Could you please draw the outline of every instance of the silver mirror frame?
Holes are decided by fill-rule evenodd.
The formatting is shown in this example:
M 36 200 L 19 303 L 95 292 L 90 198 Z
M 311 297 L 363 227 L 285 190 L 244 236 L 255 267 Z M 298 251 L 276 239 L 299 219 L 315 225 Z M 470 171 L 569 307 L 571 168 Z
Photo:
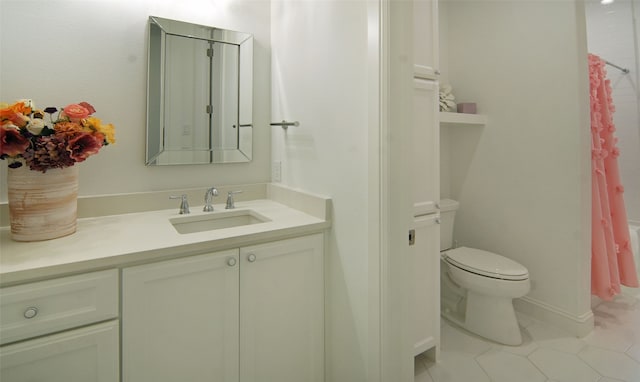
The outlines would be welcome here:
M 146 160 L 146 165 L 175 165 L 213 163 L 229 163 L 248 162 L 252 160 L 253 94 L 253 38 L 251 34 L 151 16 L 149 18 L 147 92 Z M 167 36 L 175 36 L 217 43 L 231 44 L 239 46 L 238 104 L 237 147 L 221 149 L 210 148 L 203 151 L 184 150 L 185 155 L 176 155 L 176 152 L 169 152 L 164 148 L 165 133 L 165 109 L 164 105 L 166 84 L 165 61 L 167 47 L 165 43 Z M 194 160 L 184 159 L 190 157 Z

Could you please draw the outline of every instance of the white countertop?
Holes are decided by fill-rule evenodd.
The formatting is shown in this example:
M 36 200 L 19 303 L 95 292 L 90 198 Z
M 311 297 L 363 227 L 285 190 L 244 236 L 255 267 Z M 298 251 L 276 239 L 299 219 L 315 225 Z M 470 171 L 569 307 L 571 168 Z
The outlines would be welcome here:
M 236 210 L 250 209 L 267 218 L 268 222 L 187 234 L 179 234 L 170 223 L 169 218 L 181 217 L 175 208 L 171 209 L 79 219 L 76 233 L 62 238 L 37 242 L 15 242 L 10 237 L 9 227 L 0 228 L 0 286 L 4 286 L 77 273 L 131 265 L 141 263 L 244 246 L 322 231 L 330 226 L 330 222 L 268 199 L 236 202 Z M 225 212 L 224 204 L 214 204 L 214 212 L 201 212 L 203 206 L 191 206 L 191 216 Z

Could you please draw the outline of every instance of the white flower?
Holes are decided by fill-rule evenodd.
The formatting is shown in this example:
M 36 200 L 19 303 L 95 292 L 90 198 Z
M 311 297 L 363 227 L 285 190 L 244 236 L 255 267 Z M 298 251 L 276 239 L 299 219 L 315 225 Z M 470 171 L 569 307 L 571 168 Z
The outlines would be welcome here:
M 29 132 L 35 135 L 39 135 L 45 126 L 45 124 L 43 120 L 38 118 L 33 118 L 26 127 Z
M 453 96 L 452 91 L 452 87 L 447 84 L 443 84 L 440 88 L 439 93 L 439 97 L 440 111 L 451 111 L 455 110 L 456 106 L 454 94 Z

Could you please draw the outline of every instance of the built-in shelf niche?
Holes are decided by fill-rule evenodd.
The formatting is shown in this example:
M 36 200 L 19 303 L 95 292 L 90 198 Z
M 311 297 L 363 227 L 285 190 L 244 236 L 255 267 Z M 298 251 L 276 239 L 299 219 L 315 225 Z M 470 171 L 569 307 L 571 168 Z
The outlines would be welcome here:
M 450 112 L 439 112 L 439 120 L 440 124 L 451 124 L 474 125 L 485 125 L 487 122 L 487 115 L 477 114 L 456 113 Z

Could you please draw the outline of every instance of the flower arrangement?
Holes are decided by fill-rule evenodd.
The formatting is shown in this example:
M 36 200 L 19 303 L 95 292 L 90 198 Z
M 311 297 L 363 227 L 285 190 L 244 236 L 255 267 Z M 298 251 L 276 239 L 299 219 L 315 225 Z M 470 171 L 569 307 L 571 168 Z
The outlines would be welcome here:
M 22 166 L 22 161 L 17 159 L 21 157 L 31 170 L 45 172 L 49 169 L 70 167 L 79 162 L 83 162 L 88 157 L 98 153 L 103 146 L 115 143 L 115 130 L 113 124 L 103 124 L 100 119 L 92 116 L 95 112 L 94 106 L 86 102 L 71 104 L 60 110 L 54 107 L 48 107 L 43 110 L 36 109 L 31 100 L 20 100 L 11 105 L 0 103 L 0 159 L 9 159 L 9 168 L 17 168 Z M 47 115 L 49 121 L 44 121 Z

